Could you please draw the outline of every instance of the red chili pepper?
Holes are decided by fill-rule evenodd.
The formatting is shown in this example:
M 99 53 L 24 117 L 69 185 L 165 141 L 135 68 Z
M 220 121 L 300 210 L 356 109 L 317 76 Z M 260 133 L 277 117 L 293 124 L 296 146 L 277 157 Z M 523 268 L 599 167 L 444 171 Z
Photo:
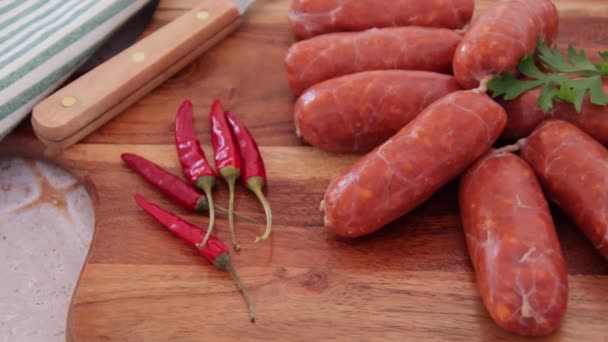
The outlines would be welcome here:
M 156 164 L 144 158 L 134 154 L 129 153 L 125 153 L 120 156 L 128 166 L 157 188 L 175 202 L 187 210 L 202 212 L 209 210 L 209 206 L 206 198 L 197 192 L 188 184 L 178 177 L 160 167 Z
M 128 166 L 171 199 L 182 207 L 188 210 L 200 212 L 204 212 L 208 210 L 209 206 L 206 198 L 197 192 L 187 183 L 178 177 L 167 171 L 156 164 L 140 156 L 130 153 L 125 153 L 120 156 Z M 235 213 L 235 215 L 242 217 L 253 222 L 257 220 L 243 214 Z M 220 210 L 226 212 L 227 209 L 216 206 Z
M 229 250 L 223 242 L 215 236 L 211 236 L 205 246 L 203 245 L 204 235 L 204 230 L 166 211 L 153 203 L 149 202 L 141 195 L 135 194 L 134 198 L 137 204 L 151 216 L 180 238 L 183 241 L 196 248 L 200 255 L 218 268 L 229 272 L 235 280 L 243 294 L 249 308 L 250 317 L 251 323 L 255 322 L 255 314 L 251 298 L 245 286 L 233 266 L 230 257 Z
M 209 221 L 207 234 L 203 242 L 203 246 L 206 244 L 213 230 L 215 217 L 213 204 L 212 191 L 217 175 L 211 166 L 207 161 L 194 128 L 193 117 L 193 107 L 191 102 L 187 100 L 182 103 L 177 113 L 175 125 L 175 139 L 178 157 L 183 171 L 186 178 L 204 192 L 206 196 L 209 209 Z
M 265 168 L 263 160 L 257 144 L 253 137 L 244 124 L 239 121 L 235 116 L 228 112 L 225 114 L 231 130 L 238 144 L 239 154 L 241 158 L 242 166 L 242 180 L 246 187 L 255 194 L 264 208 L 267 220 L 266 228 L 263 235 L 256 238 L 256 242 L 264 241 L 270 236 L 272 224 L 272 215 L 270 206 L 265 197 L 262 190 L 265 185 L 267 180 Z
M 220 101 L 216 99 L 213 104 L 210 116 L 212 142 L 214 149 L 215 164 L 219 173 L 229 185 L 229 204 L 228 208 L 229 226 L 232 240 L 235 250 L 239 250 L 240 248 L 235 238 L 233 217 L 234 199 L 234 191 L 236 179 L 240 178 L 240 158 L 238 154 L 238 150 L 233 138 L 223 110 Z

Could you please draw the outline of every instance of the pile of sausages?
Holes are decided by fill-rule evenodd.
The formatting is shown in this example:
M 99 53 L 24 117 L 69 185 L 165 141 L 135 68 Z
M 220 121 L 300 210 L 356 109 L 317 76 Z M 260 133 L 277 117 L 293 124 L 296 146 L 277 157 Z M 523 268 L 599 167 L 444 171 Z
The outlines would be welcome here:
M 536 105 L 540 90 L 533 90 L 510 102 L 496 102 L 486 95 L 485 82 L 506 70 L 516 75 L 519 62 L 535 49 L 538 37 L 550 44 L 557 35 L 559 14 L 551 0 L 502 0 L 495 3 L 464 30 L 473 13 L 474 0 L 294 0 L 289 16 L 296 37 L 303 38 L 289 49 L 285 63 L 290 86 L 298 97 L 295 107 L 295 121 L 298 134 L 311 145 L 333 152 L 370 152 L 330 183 L 321 206 L 326 227 L 339 236 L 356 237 L 372 233 L 420 205 L 447 183 L 460 176 L 459 203 L 467 244 L 485 306 L 498 325 L 509 331 L 525 335 L 539 336 L 548 334 L 557 328 L 566 310 L 568 293 L 567 272 L 554 225 L 543 190 L 584 232 L 604 257 L 608 258 L 608 152 L 602 144 L 608 144 L 608 109 L 585 102 L 581 114 L 568 104 L 557 104 L 547 116 Z M 505 148 L 492 148 L 497 141 L 516 142 Z

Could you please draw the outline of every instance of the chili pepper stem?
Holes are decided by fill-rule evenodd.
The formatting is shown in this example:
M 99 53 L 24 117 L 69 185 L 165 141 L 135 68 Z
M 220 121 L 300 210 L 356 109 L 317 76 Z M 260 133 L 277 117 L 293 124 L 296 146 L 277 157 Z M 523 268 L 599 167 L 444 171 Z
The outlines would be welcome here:
M 197 202 L 195 207 L 195 211 L 200 213 L 203 212 L 207 212 L 209 209 L 209 204 L 207 199 L 206 196 L 201 196 Z
M 206 196 L 201 196 L 195 207 L 195 211 L 200 213 L 205 212 L 207 212 L 210 208 Z M 237 212 L 233 212 L 235 216 L 240 217 L 249 221 L 256 224 L 259 222 L 254 218 L 253 217 Z M 228 209 L 218 205 L 214 204 L 214 208 L 221 212 L 228 213 Z
M 252 300 L 244 284 L 236 271 L 232 265 L 230 255 L 227 253 L 221 253 L 217 258 L 214 263 L 216 267 L 226 271 L 234 278 L 242 293 L 247 304 L 249 309 L 250 321 L 255 324 L 255 314 Z
M 248 215 L 237 212 L 239 211 L 234 211 L 234 216 L 236 216 L 244 219 L 253 223 L 260 223 L 256 219 Z M 227 213 L 228 213 L 228 209 L 217 205 L 215 205 L 215 209 L 222 212 Z
M 240 250 L 240 246 L 237 242 L 235 235 L 234 222 L 233 215 L 234 211 L 233 207 L 234 203 L 235 181 L 237 180 L 233 177 L 228 179 L 227 180 L 229 188 L 229 201 L 228 216 L 229 226 L 232 242 L 235 250 L 238 251 Z
M 228 216 L 229 226 L 232 242 L 235 250 L 238 251 L 240 250 L 240 246 L 237 242 L 235 235 L 234 222 L 234 200 L 235 186 L 236 180 L 240 175 L 240 171 L 233 167 L 226 167 L 220 171 L 220 173 L 227 183 L 229 188 L 229 197 Z
M 248 179 L 246 184 L 248 189 L 254 193 L 262 205 L 264 209 L 266 217 L 266 228 L 262 236 L 256 237 L 255 243 L 258 243 L 266 240 L 270 236 L 272 227 L 272 214 L 270 206 L 264 195 L 262 190 L 264 185 L 264 178 L 256 176 Z
M 215 182 L 215 177 L 209 176 L 203 176 L 198 178 L 196 184 L 199 188 L 203 190 L 207 199 L 207 203 L 209 212 L 209 219 L 208 228 L 203 240 L 201 244 L 201 248 L 204 248 L 212 233 L 214 226 L 215 215 L 214 212 L 214 204 L 212 194 L 212 188 Z

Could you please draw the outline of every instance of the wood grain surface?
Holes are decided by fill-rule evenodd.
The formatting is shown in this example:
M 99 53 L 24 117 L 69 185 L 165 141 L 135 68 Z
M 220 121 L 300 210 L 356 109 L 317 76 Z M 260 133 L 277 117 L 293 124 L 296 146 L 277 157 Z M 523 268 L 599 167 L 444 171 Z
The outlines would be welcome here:
M 309 341 L 332 340 L 365 341 L 508 341 L 524 339 L 503 331 L 492 322 L 479 297 L 458 214 L 456 186 L 451 183 L 418 209 L 371 236 L 354 240 L 337 239 L 322 228 L 318 204 L 330 179 L 352 163 L 358 156 L 328 154 L 303 145 L 295 136 L 292 118 L 293 100 L 281 65 L 286 50 L 293 40 L 287 24 L 288 0 L 259 0 L 246 15 L 240 30 L 103 128 L 52 160 L 67 167 L 89 184 L 96 199 L 96 234 L 73 301 L 67 334 L 70 341 Z M 135 191 L 203 226 L 207 218 L 183 212 L 122 165 L 119 154 L 126 151 L 142 154 L 179 174 L 173 139 L 174 113 L 182 99 L 190 98 L 195 106 L 198 131 L 209 155 L 208 107 L 216 96 L 248 125 L 261 146 L 269 175 L 268 197 L 274 212 L 274 233 L 265 244 L 252 243 L 264 225 L 237 221 L 237 234 L 243 250 L 234 256 L 235 265 L 249 288 L 259 317 L 255 325 L 248 322 L 245 303 L 229 276 L 213 268 L 137 208 L 131 197 Z M 560 240 L 568 264 L 570 292 L 568 312 L 559 331 L 539 341 L 608 341 L 608 266 L 579 230 L 553 207 Z M 557 0 L 561 16 L 560 46 L 569 43 L 593 51 L 608 47 L 608 4 L 605 0 Z M 42 154 L 42 147 L 33 138 L 29 124 L 24 124 L 0 146 L 0 150 L 31 154 Z M 196 0 L 164 0 L 151 27 L 156 29 L 195 4 Z M 263 213 L 253 196 L 240 186 L 236 200 L 238 210 L 263 220 Z M 220 215 L 216 229 L 221 239 L 229 240 L 226 216 Z M 226 205 L 228 195 L 223 183 L 215 190 L 218 203 Z M 492 1 L 478 1 L 478 14 Z

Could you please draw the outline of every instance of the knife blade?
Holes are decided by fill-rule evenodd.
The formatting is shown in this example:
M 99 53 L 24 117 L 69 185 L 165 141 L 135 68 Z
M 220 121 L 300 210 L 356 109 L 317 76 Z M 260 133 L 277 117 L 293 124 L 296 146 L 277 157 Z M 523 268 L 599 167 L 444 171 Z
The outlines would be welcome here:
M 238 28 L 241 16 L 254 1 L 250 0 L 202 0 L 199 5 L 97 67 L 59 90 L 38 104 L 33 110 L 32 123 L 36 135 L 44 143 L 55 148 L 65 148 L 75 143 L 106 123 L 191 62 Z

